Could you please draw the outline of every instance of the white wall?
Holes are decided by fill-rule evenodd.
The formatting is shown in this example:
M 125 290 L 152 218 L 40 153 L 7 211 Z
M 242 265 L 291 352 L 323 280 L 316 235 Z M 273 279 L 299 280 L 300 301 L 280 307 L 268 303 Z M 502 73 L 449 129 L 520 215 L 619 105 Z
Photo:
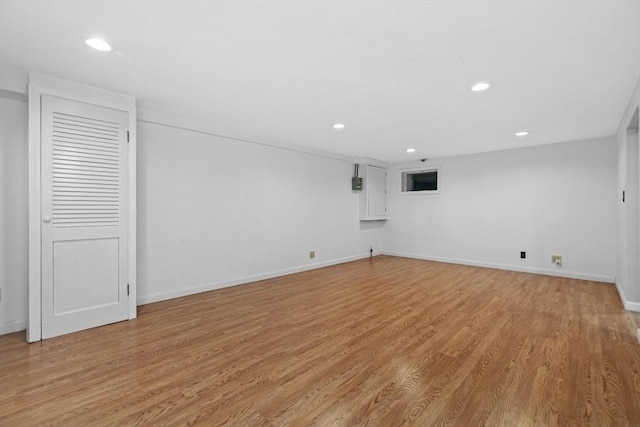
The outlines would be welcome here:
M 393 165 L 389 174 L 389 222 L 364 223 L 358 222 L 358 195 L 350 191 L 351 163 L 336 158 L 232 140 L 206 134 L 139 121 L 138 212 L 138 303 L 143 303 L 330 264 L 366 255 L 370 244 L 378 251 L 418 257 L 610 281 L 617 274 L 619 288 L 628 294 L 630 304 L 640 301 L 640 292 L 621 281 L 615 265 L 616 209 L 622 183 L 616 192 L 616 148 L 612 138 L 567 143 L 431 160 L 427 164 L 441 164 L 442 193 L 434 196 L 400 195 L 399 170 L 408 164 Z M 28 226 L 27 169 L 27 113 L 26 96 L 0 90 L 0 152 L 1 156 L 0 215 L 0 279 L 4 294 L 0 306 L 0 333 L 23 329 L 27 318 L 27 230 Z M 637 87 L 623 120 L 625 128 L 640 98 Z M 558 268 L 550 263 L 550 254 L 562 254 L 565 264 Z M 618 132 L 618 160 L 624 157 Z M 527 250 L 527 259 L 519 260 L 519 250 Z M 308 250 L 316 250 L 316 259 L 308 259 Z M 618 168 L 619 179 L 627 173 Z
M 27 309 L 28 246 L 28 163 L 27 122 L 27 104 L 25 95 L 7 91 L 0 90 L 0 286 L 2 290 L 2 300 L 0 304 L 0 334 L 21 330 L 26 327 Z
M 140 304 L 304 270 L 368 256 L 370 244 L 378 254 L 382 248 L 382 223 L 359 223 L 359 195 L 349 189 L 353 162 L 279 148 L 233 140 L 141 121 L 138 126 L 138 300 Z M 0 273 L 2 292 L 0 307 L 0 334 L 25 329 L 27 315 L 28 251 L 28 171 L 27 107 L 25 95 L 3 90 L 0 94 L 0 152 L 2 156 Z M 317 251 L 314 259 L 308 259 L 310 249 Z
M 629 220 L 636 222 L 638 218 L 628 218 L 631 216 L 629 210 L 634 197 L 639 198 L 640 194 L 627 194 L 628 202 L 622 203 L 622 190 L 628 191 L 638 188 L 638 183 L 627 182 L 632 174 L 628 170 L 628 165 L 637 165 L 638 159 L 630 159 L 629 155 L 638 155 L 637 150 L 632 154 L 628 153 L 628 138 L 638 138 L 638 132 L 628 134 L 627 130 L 630 122 L 640 104 L 640 79 L 639 79 L 622 118 L 616 134 L 617 160 L 616 220 L 617 228 L 617 236 L 616 251 L 617 255 L 616 276 L 616 284 L 623 303 L 628 310 L 640 311 L 640 282 L 629 278 L 629 270 L 635 268 L 637 270 L 640 261 L 630 250 L 631 234 L 636 232 L 638 224 L 629 224 Z
M 371 244 L 377 252 L 381 250 L 381 224 L 360 224 L 358 212 L 359 195 L 350 190 L 350 179 L 354 169 L 352 162 L 251 143 L 145 122 L 138 123 L 138 301 L 142 303 L 292 272 L 366 256 Z M 309 250 L 316 250 L 316 259 L 309 259 Z
M 424 163 L 418 162 L 395 164 L 389 172 L 389 223 L 385 227 L 385 252 L 398 255 L 531 272 L 612 282 L 615 274 L 615 147 L 613 138 L 596 139 L 429 160 Z M 403 168 L 420 168 L 426 165 L 439 165 L 440 194 L 426 195 L 401 193 L 400 175 Z M 563 255 L 563 263 L 560 267 L 551 263 L 551 254 Z M 526 251 L 527 259 L 520 259 L 520 251 Z

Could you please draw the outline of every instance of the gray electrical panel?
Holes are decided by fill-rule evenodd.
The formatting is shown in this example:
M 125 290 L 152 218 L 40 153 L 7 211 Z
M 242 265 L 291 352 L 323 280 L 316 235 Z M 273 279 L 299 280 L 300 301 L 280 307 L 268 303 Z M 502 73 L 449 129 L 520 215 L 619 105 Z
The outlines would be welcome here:
M 355 191 L 361 191 L 362 189 L 363 179 L 360 177 L 354 176 L 352 179 L 352 190 Z
M 351 186 L 353 191 L 361 191 L 363 187 L 363 179 L 357 175 L 359 175 L 359 164 L 355 164 L 354 167 L 354 176 L 352 177 L 352 181 Z

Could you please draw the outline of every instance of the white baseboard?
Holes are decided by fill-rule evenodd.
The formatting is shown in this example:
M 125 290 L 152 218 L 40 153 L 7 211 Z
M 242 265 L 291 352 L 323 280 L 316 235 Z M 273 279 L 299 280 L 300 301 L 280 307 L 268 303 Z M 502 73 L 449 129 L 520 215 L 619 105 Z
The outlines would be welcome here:
M 625 295 L 622 287 L 616 279 L 615 284 L 622 303 L 625 309 L 629 311 L 640 312 L 640 303 L 636 302 L 629 301 L 626 297 Z M 639 332 L 640 334 L 640 329 Z
M 0 324 L 0 335 L 3 335 L 20 331 L 27 329 L 26 328 L 27 323 L 26 318 L 25 320 L 10 322 L 2 324 Z
M 200 293 L 249 283 L 278 277 L 325 267 L 367 258 L 369 253 L 348 257 L 286 269 L 250 276 L 224 281 L 211 283 L 183 289 L 150 295 L 140 296 L 137 299 L 137 305 L 142 305 Z M 374 255 L 380 255 L 375 252 Z
M 442 257 L 418 254 L 387 251 L 382 251 L 384 255 L 394 256 L 432 261 L 481 267 L 512 271 L 529 273 L 568 278 L 592 281 L 608 283 L 614 283 L 614 277 L 562 271 L 542 269 L 538 268 L 524 267 L 502 264 L 451 258 Z
M 637 302 L 623 301 L 623 306 L 624 304 L 625 309 L 629 311 L 640 312 L 640 303 Z

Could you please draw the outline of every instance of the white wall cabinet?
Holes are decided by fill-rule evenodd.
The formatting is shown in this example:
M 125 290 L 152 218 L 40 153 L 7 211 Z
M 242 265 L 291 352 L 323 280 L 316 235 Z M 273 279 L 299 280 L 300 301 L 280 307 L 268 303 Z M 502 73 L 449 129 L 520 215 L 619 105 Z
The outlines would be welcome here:
M 360 193 L 360 221 L 387 220 L 387 202 L 386 198 L 387 188 L 386 184 L 387 172 L 386 168 L 374 165 L 365 164 L 362 169 L 363 187 Z

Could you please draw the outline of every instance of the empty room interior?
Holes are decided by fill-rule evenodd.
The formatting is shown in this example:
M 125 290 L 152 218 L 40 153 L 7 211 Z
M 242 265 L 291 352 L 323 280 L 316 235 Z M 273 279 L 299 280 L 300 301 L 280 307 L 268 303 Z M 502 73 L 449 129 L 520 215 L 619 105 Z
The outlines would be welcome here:
M 146 1 L 0 0 L 0 426 L 226 425 L 231 426 L 640 426 L 640 0 L 512 1 Z

